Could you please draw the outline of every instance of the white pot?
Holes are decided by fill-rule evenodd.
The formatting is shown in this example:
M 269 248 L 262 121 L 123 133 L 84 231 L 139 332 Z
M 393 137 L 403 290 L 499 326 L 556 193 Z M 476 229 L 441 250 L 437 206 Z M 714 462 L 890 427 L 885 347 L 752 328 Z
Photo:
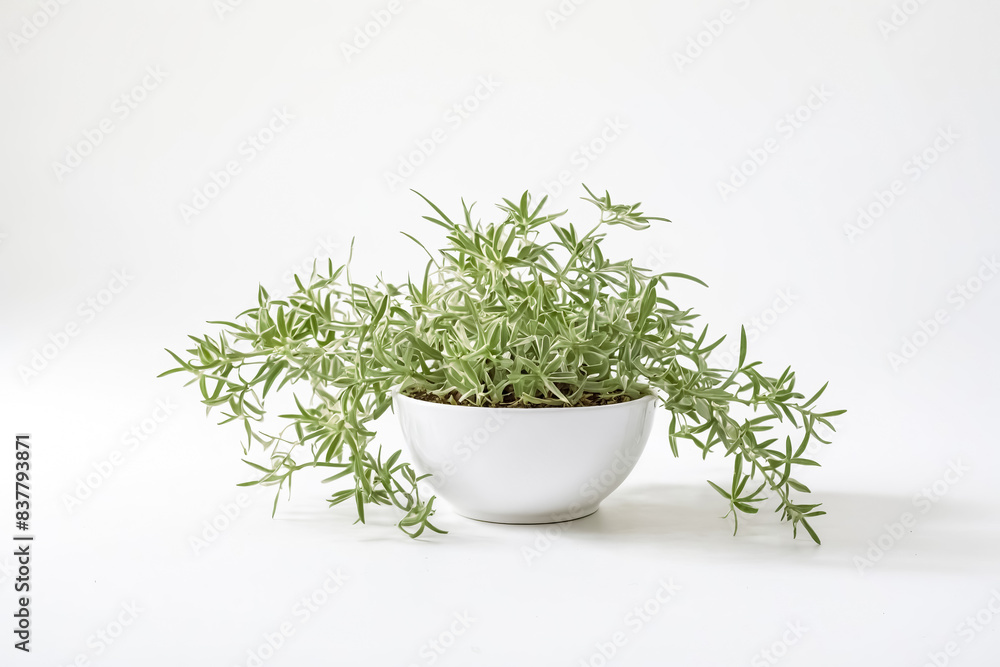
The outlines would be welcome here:
M 614 405 L 566 408 L 489 408 L 440 404 L 415 399 L 395 392 L 392 400 L 417 473 L 433 475 L 428 480 L 437 495 L 449 502 L 463 516 L 489 522 L 524 524 L 548 523 L 582 518 L 596 511 L 600 502 L 619 486 L 638 461 L 650 433 L 656 406 L 653 395 Z

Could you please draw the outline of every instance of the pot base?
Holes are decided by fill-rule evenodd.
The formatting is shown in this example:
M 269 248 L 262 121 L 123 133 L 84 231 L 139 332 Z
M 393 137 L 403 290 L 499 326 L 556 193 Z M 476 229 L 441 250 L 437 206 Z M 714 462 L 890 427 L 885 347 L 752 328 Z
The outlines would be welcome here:
M 482 514 L 475 516 L 458 512 L 460 516 L 473 520 L 488 523 L 511 525 L 540 525 L 570 522 L 593 515 L 598 510 L 600 506 L 592 506 L 570 513 L 546 516 L 526 515 Z

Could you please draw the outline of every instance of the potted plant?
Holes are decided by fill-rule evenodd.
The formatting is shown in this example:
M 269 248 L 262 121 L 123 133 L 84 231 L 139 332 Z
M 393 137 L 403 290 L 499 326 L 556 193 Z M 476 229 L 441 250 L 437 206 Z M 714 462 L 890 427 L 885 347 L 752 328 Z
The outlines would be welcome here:
M 434 213 L 423 217 L 446 232 L 443 247 L 435 251 L 403 231 L 429 259 L 421 277 L 397 284 L 380 279 L 370 286 L 353 282 L 347 265 L 314 270 L 287 299 L 274 299 L 260 286 L 256 305 L 229 321 L 211 322 L 223 328 L 216 336 L 195 337 L 187 359 L 170 351 L 178 366 L 163 373 L 190 373 L 209 409 L 221 408 L 225 422 L 241 423 L 247 436 L 245 451 L 256 441 L 268 454 L 264 464 L 247 461 L 260 475 L 245 485 L 277 486 L 276 500 L 295 472 L 307 468 L 330 469 L 324 483 L 345 479 L 348 487 L 332 493 L 330 506 L 353 500 L 361 523 L 369 505 L 394 505 L 402 514 L 398 526 L 414 538 L 432 525 L 436 495 L 428 497 L 428 486 L 466 515 L 490 521 L 527 523 L 573 519 L 588 514 L 630 473 L 649 436 L 654 411 L 662 407 L 670 416 L 668 442 L 675 457 L 681 440 L 691 441 L 705 455 L 719 449 L 734 462 L 731 485 L 711 484 L 724 499 L 732 516 L 755 513 L 765 497 L 775 497 L 779 515 L 820 543 L 808 520 L 823 513 L 816 504 L 793 501 L 793 492 L 810 493 L 792 474 L 800 466 L 818 465 L 804 456 L 811 439 L 826 443 L 816 430 L 844 411 L 820 412 L 815 406 L 826 385 L 809 398 L 798 392 L 791 368 L 772 378 L 762 373 L 759 362 L 747 362 L 746 331 L 741 332 L 739 360 L 734 368 L 715 368 L 709 354 L 725 339 L 709 340 L 707 329 L 694 330 L 695 314 L 667 298 L 669 282 L 700 279 L 679 272 L 653 272 L 634 265 L 631 259 L 611 261 L 601 249 L 607 227 L 620 225 L 639 230 L 664 219 L 644 215 L 637 205 L 620 205 L 587 189 L 586 200 L 598 208 L 599 220 L 585 232 L 557 222 L 564 213 L 546 213 L 544 198 L 534 207 L 527 192 L 516 202 L 504 199 L 498 223 L 478 222 L 463 201 L 461 218 L 453 220 L 421 194 Z M 414 465 L 399 451 L 387 454 L 374 446 L 374 421 L 395 406 Z M 295 411 L 279 416 L 284 425 L 277 433 L 265 434 L 265 398 L 288 387 L 305 390 L 294 394 Z

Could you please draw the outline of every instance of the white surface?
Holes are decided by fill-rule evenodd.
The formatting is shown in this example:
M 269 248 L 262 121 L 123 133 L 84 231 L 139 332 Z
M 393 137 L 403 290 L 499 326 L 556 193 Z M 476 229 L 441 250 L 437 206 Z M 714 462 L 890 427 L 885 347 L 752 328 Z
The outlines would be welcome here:
M 8 38 L 40 4 L 11 0 L 0 9 L 0 313 L 0 438 L 28 430 L 35 441 L 34 651 L 29 657 L 2 646 L 2 665 L 164 665 L 248 665 L 248 653 L 285 622 L 295 631 L 265 665 L 427 665 L 426 643 L 463 630 L 436 665 L 579 664 L 620 631 L 626 640 L 609 664 L 749 665 L 782 638 L 796 639 L 779 665 L 921 665 L 955 641 L 948 665 L 993 666 L 1000 655 L 1000 616 L 984 610 L 979 631 L 966 624 L 1000 591 L 996 347 L 1000 285 L 989 264 L 1000 248 L 997 220 L 1000 54 L 994 38 L 1000 6 L 983 1 L 923 3 L 897 32 L 879 33 L 895 2 L 585 2 L 553 29 L 545 16 L 553 3 L 411 2 L 348 64 L 339 46 L 389 3 L 246 2 L 220 18 L 210 1 L 157 3 L 69 2 L 16 52 Z M 399 278 L 422 264 L 399 229 L 437 239 L 411 186 L 453 211 L 463 195 L 488 217 L 493 200 L 554 184 L 563 173 L 675 221 L 645 232 L 613 234 L 609 254 L 699 275 L 713 288 L 683 287 L 674 297 L 703 313 L 718 333 L 750 332 L 752 353 L 777 372 L 792 363 L 804 388 L 831 381 L 825 405 L 848 408 L 834 443 L 815 453 L 824 465 L 804 478 L 830 513 L 815 524 L 825 543 L 818 549 L 764 512 L 733 537 L 720 499 L 703 481 L 727 477 L 727 461 L 669 457 L 662 417 L 636 470 L 595 516 L 552 530 L 471 523 L 443 508 L 436 521 L 452 534 L 412 543 L 384 515 L 352 527 L 349 508 L 326 510 L 323 489 L 303 478 L 272 522 L 269 497 L 242 496 L 234 484 L 249 478 L 234 429 L 218 428 L 176 378 L 153 379 L 170 361 L 162 351 L 253 303 L 258 280 L 279 293 L 314 256 L 342 258 L 355 236 L 355 275 Z M 52 167 L 107 118 L 112 132 L 61 182 Z M 730 22 L 694 62 L 679 69 L 674 57 L 728 9 Z M 227 164 L 238 172 L 205 210 L 184 224 L 182 212 Z M 17 370 L 68 326 L 76 332 L 36 376 L 24 382 Z M 72 512 L 63 501 L 117 450 L 119 466 Z M 717 183 L 762 149 L 769 159 L 724 202 Z M 429 140 L 436 150 L 392 192 L 384 174 Z M 139 616 L 98 656 L 95 636 L 134 602 Z M 314 612 L 296 606 L 338 570 L 349 579 Z M 893 190 L 894 203 L 852 242 L 844 228 Z M 209 524 L 235 503 L 240 514 L 208 544 L 191 546 Z M 13 461 L 7 444 L 0 460 L 0 497 L 12 498 Z M 556 199 L 579 219 L 591 215 L 572 187 Z M 889 550 L 861 573 L 856 562 L 880 539 Z M 14 594 L 4 569 L 0 611 L 10 622 Z M 904 338 L 922 343 L 914 357 L 893 368 Z M 630 612 L 648 601 L 660 611 L 639 624 Z M 383 444 L 399 446 L 399 430 L 387 420 Z M 908 513 L 913 527 L 896 539 L 890 529 Z M 913 158 L 926 150 L 935 161 L 924 171 Z M 251 135 L 274 139 L 255 149 Z

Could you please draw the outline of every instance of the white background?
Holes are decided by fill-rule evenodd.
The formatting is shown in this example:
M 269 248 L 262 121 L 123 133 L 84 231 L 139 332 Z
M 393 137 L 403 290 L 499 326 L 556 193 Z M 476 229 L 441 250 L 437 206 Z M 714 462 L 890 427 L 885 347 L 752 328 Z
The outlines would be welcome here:
M 978 1 L 796 3 L 789 0 L 687 3 L 589 1 L 474 3 L 405 0 L 367 43 L 356 37 L 389 3 L 245 2 L 229 11 L 210 0 L 159 3 L 6 1 L 0 11 L 0 428 L 3 516 L 13 512 L 13 435 L 29 431 L 33 443 L 33 652 L 12 650 L 13 558 L 1 549 L 3 665 L 245 665 L 283 622 L 294 631 L 263 665 L 322 665 L 601 665 L 617 631 L 626 639 L 607 665 L 764 665 L 770 650 L 782 665 L 929 664 L 996 665 L 1000 651 L 1000 599 L 996 337 L 1000 284 L 989 265 L 1000 249 L 996 201 L 1000 59 L 995 40 L 1000 4 Z M 399 230 L 438 240 L 412 187 L 454 212 L 463 196 L 489 218 L 499 197 L 552 192 L 562 171 L 571 185 L 553 199 L 583 225 L 594 215 L 578 198 L 580 181 L 674 221 L 641 233 L 614 229 L 609 252 L 644 264 L 698 274 L 711 289 L 683 287 L 675 298 L 695 307 L 721 336 L 749 327 L 752 353 L 776 373 L 791 363 L 806 391 L 831 380 L 824 406 L 847 409 L 834 443 L 814 453 L 824 465 L 803 476 L 830 514 L 814 522 L 825 543 L 818 548 L 765 511 L 733 536 L 721 500 L 703 481 L 727 478 L 728 461 L 669 456 L 663 415 L 636 472 L 592 517 L 558 528 L 494 526 L 457 518 L 443 502 L 436 521 L 451 534 L 410 542 L 386 514 L 354 527 L 351 508 L 326 509 L 328 489 L 304 477 L 272 521 L 269 497 L 235 488 L 252 473 L 241 461 L 239 428 L 217 428 L 178 376 L 157 380 L 172 350 L 254 303 L 258 282 L 279 294 L 314 257 L 343 261 L 354 237 L 356 276 L 400 279 L 423 262 Z M 394 190 L 386 178 L 438 129 L 444 138 Z M 241 169 L 196 216 L 182 213 L 231 160 Z M 294 117 L 251 159 L 243 141 L 267 128 L 276 109 Z M 387 449 L 402 442 L 390 415 L 379 434 Z M 329 571 L 347 577 L 336 594 L 322 592 Z M 662 580 L 678 587 L 668 602 L 655 601 Z M 908 512 L 916 524 L 904 533 L 892 528 Z M 881 215 L 858 227 L 859 207 Z M 323 600 L 306 615 L 300 599 Z M 636 624 L 633 608 L 655 610 Z M 741 184 L 723 197 L 719 183 Z

